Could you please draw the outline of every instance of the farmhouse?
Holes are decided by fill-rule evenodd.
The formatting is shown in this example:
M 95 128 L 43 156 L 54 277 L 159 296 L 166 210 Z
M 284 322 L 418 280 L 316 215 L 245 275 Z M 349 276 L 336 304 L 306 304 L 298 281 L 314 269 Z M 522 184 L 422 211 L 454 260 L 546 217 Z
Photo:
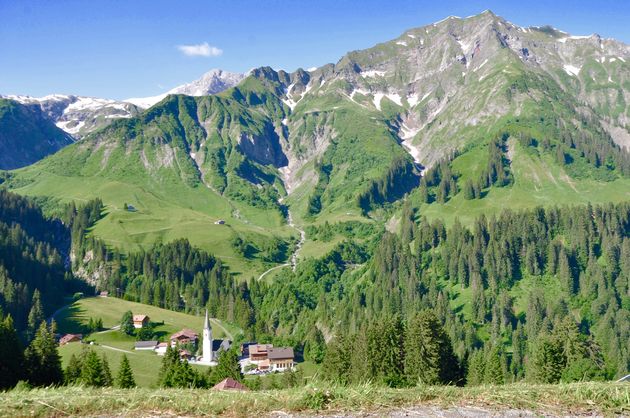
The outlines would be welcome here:
M 59 345 L 64 345 L 68 343 L 73 342 L 81 341 L 82 339 L 82 334 L 67 334 L 62 337 L 61 337 L 59 341 Z
M 141 314 L 137 315 L 133 315 L 133 322 L 134 328 L 139 329 L 144 327 L 148 325 L 149 323 L 149 317 L 146 315 Z
M 268 359 L 268 350 L 274 347 L 272 344 L 254 344 L 249 346 L 249 358 L 251 362 L 255 363 L 264 360 Z
M 278 348 L 273 348 L 269 349 L 268 353 L 269 367 L 272 371 L 284 371 L 292 369 L 295 365 L 294 360 L 294 352 L 292 347 L 282 347 Z
M 158 341 L 136 341 L 135 344 L 134 349 L 137 350 L 155 350 L 158 345 Z
M 154 349 L 157 355 L 161 356 L 165 355 L 168 345 L 168 344 L 169 343 L 164 342 L 157 344 Z
M 174 334 L 170 338 L 170 342 L 172 347 L 174 347 L 178 344 L 185 344 L 189 343 L 195 345 L 198 340 L 198 335 L 195 331 L 188 329 L 184 329 Z

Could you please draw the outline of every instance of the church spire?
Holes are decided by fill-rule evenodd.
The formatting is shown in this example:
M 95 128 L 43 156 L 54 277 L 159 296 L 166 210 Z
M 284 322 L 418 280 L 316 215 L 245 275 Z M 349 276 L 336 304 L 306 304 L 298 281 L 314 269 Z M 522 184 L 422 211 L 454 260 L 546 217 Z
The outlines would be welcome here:
M 207 364 L 213 361 L 212 342 L 212 330 L 209 323 L 208 310 L 206 309 L 204 322 L 202 350 L 202 357 L 201 362 Z

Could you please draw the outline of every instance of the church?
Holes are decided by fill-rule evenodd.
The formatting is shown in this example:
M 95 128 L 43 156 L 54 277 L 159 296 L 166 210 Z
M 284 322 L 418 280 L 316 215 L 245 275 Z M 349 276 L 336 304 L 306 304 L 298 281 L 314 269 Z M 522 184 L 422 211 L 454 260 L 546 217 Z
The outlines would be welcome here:
M 202 340 L 202 354 L 197 361 L 198 364 L 215 365 L 218 359 L 219 353 L 223 350 L 227 351 L 231 346 L 231 341 L 227 339 L 213 339 L 212 332 L 208 315 L 208 311 L 206 309 Z

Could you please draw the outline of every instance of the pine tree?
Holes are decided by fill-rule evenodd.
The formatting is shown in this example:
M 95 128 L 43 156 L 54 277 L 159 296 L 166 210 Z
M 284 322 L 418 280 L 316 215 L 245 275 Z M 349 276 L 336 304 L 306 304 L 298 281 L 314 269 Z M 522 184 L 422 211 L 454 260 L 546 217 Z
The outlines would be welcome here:
M 134 388 L 136 385 L 132 370 L 129 363 L 127 356 L 123 355 L 119 368 L 116 380 L 116 383 L 119 388 L 125 389 Z
M 113 380 L 111 372 L 107 358 L 103 352 L 102 358 L 101 356 L 102 372 L 102 380 L 103 386 L 108 387 L 113 386 Z
M 505 383 L 504 371 L 505 365 L 505 356 L 501 346 L 496 342 L 492 347 L 486 350 L 485 356 L 484 379 L 484 383 L 498 385 Z
M 461 371 L 459 363 L 453 351 L 451 341 L 433 311 L 426 310 L 408 320 L 405 336 L 405 373 L 408 380 L 413 383 L 436 384 L 455 384 L 461 381 Z
M 8 314 L 4 319 L 0 309 L 0 390 L 8 389 L 14 386 L 18 381 L 24 377 L 23 369 L 24 365 L 23 349 L 16 331 L 14 327 L 12 317 Z
M 64 380 L 66 385 L 71 385 L 76 383 L 80 381 L 82 370 L 82 364 L 80 359 L 73 353 L 70 358 L 67 366 L 64 373 Z
M 325 354 L 326 346 L 323 334 L 317 327 L 313 327 L 307 338 L 306 342 L 304 346 L 304 358 L 317 364 L 319 364 L 323 361 Z
M 104 386 L 104 374 L 102 361 L 94 350 L 89 349 L 86 353 L 82 363 L 81 378 L 81 382 L 87 386 L 100 387 Z
M 469 200 L 475 199 L 476 195 L 472 180 L 468 179 L 465 184 L 463 189 L 464 195 L 464 199 Z
M 467 378 L 467 384 L 471 386 L 481 385 L 484 381 L 485 371 L 485 357 L 482 349 L 476 349 L 470 354 L 469 359 Z
M 348 338 L 345 333 L 339 332 L 329 344 L 327 348 L 322 367 L 324 377 L 330 380 L 343 384 L 349 383 L 349 379 L 351 366 L 351 352 L 348 348 Z M 364 363 L 366 362 L 364 358 Z
M 133 322 L 133 315 L 131 311 L 128 311 L 123 314 L 120 325 L 120 332 L 127 335 L 133 335 L 135 331 L 134 325 Z
M 215 368 L 214 375 L 217 381 L 221 381 L 227 378 L 231 378 L 237 381 L 242 381 L 243 377 L 237 354 L 235 349 L 232 349 L 220 352 L 217 365 Z
M 53 330 L 55 326 L 53 322 L 50 327 L 47 327 L 45 322 L 42 322 L 33 340 L 25 352 L 25 361 L 28 374 L 28 380 L 31 385 L 36 386 L 46 386 L 60 384 L 63 382 L 63 371 L 61 365 L 61 360 L 58 352 Z
M 166 352 L 162 360 L 161 368 L 158 377 L 158 382 L 159 386 L 164 387 L 174 387 L 175 380 L 175 376 L 177 372 L 177 368 L 180 362 L 179 355 L 177 349 L 172 347 L 168 344 Z
M 534 347 L 531 362 L 531 367 L 527 370 L 532 380 L 536 382 L 545 383 L 557 383 L 561 377 L 565 367 L 565 360 L 562 354 L 562 348 L 558 341 L 552 337 L 546 334 L 541 334 Z
M 32 300 L 31 309 L 28 316 L 27 341 L 30 341 L 34 337 L 38 327 L 45 319 L 41 299 L 41 295 L 38 289 L 35 289 Z
M 367 337 L 368 370 L 371 378 L 382 382 L 392 387 L 402 386 L 405 382 L 404 369 L 404 350 L 403 346 L 404 332 L 402 322 L 398 315 L 394 315 L 382 319 L 374 323 L 368 328 Z
M 524 329 L 521 322 L 519 320 L 515 331 L 512 335 L 512 347 L 513 351 L 511 365 L 511 370 L 513 375 L 516 380 L 522 379 L 524 375 L 524 363 L 526 348 L 526 338 L 524 334 Z

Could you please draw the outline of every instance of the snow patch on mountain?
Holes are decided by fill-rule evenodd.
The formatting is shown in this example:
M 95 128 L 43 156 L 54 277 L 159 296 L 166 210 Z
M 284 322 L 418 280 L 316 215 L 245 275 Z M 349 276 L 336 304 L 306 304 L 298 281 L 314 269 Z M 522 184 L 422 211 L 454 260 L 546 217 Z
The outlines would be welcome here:
M 414 107 L 419 101 L 419 98 L 417 94 L 407 95 L 407 101 L 410 107 Z
M 148 97 L 138 98 L 133 98 L 125 99 L 125 102 L 130 103 L 142 109 L 146 109 L 158 103 L 169 95 L 165 93 L 160 95 Z
M 395 93 L 389 93 L 391 94 L 387 94 L 386 97 L 399 106 L 402 106 L 402 102 L 401 97 L 399 94 Z
M 75 123 L 77 121 L 72 120 L 70 121 L 65 121 L 57 122 L 56 125 L 59 128 L 72 135 L 78 134 L 85 124 L 85 121 L 80 121 L 73 126 L 72 127 L 68 127 L 68 125 Z
M 413 138 L 419 133 L 420 129 L 411 128 L 405 123 L 403 123 L 400 128 L 399 133 L 399 137 L 402 139 L 401 144 L 412 157 L 417 165 L 421 162 L 420 157 L 420 151 L 419 147 L 414 146 L 412 142 Z
M 364 78 L 368 78 L 383 77 L 386 73 L 385 71 L 371 70 L 367 71 L 363 71 L 359 74 Z
M 22 104 L 31 104 L 40 103 L 46 101 L 56 101 L 58 102 L 67 100 L 71 100 L 72 96 L 57 94 L 53 94 L 38 98 L 30 96 L 20 95 L 16 95 L 0 96 L 1 97 L 5 97 L 9 99 L 14 100 Z
M 408 44 L 404 41 L 397 41 L 396 44 L 398 45 L 405 46 L 405 48 Z
M 65 114 L 77 111 L 92 111 L 100 109 L 106 106 L 115 104 L 115 101 L 106 99 L 102 99 L 87 97 L 79 97 L 76 101 L 72 103 L 65 108 L 64 113 Z
M 580 71 L 581 67 L 577 67 L 569 64 L 565 64 L 564 66 L 563 64 L 563 69 L 564 69 L 566 73 L 572 76 L 578 76 L 578 75 Z

